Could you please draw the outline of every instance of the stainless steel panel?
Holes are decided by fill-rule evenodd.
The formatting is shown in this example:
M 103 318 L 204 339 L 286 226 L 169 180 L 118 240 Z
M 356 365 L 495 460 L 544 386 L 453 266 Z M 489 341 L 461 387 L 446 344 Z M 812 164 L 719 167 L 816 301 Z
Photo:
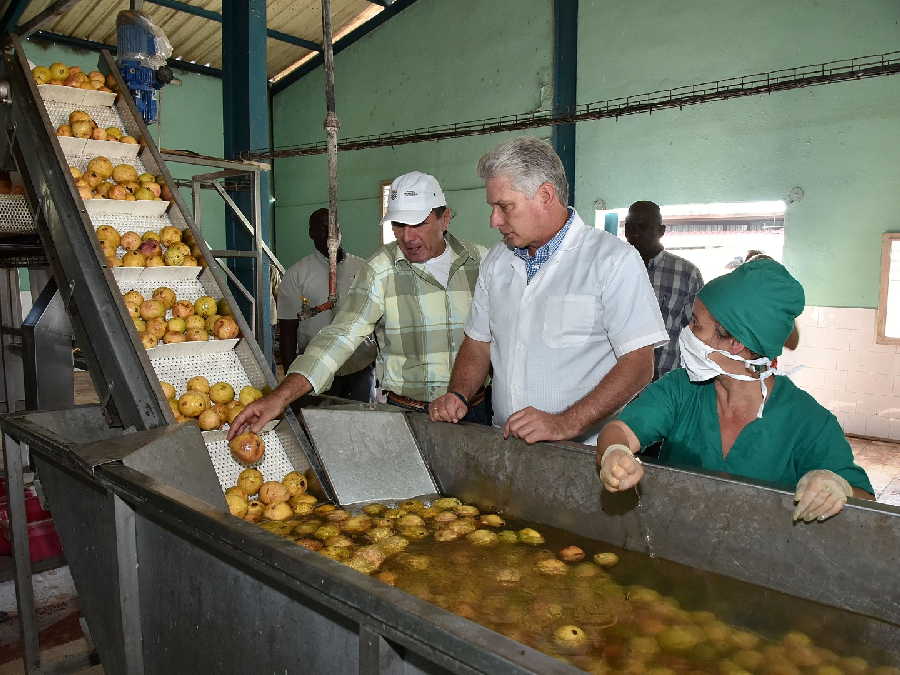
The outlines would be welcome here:
M 145 518 L 139 517 L 137 522 L 139 546 L 141 595 L 144 620 L 144 650 L 148 673 L 301 673 L 330 675 L 356 672 L 358 663 L 357 626 L 329 608 L 275 590 L 197 546 L 176 536 Z
M 46 410 L 66 408 L 74 405 L 73 331 L 60 294 L 57 289 L 55 281 L 51 278 L 35 301 L 22 326 L 23 336 L 26 410 Z
M 332 485 L 339 503 L 344 504 L 405 499 L 439 492 L 411 433 L 404 414 L 399 412 L 358 411 L 311 408 L 303 410 L 303 417 L 319 459 Z
M 422 450 L 446 492 L 520 518 L 537 521 L 632 550 L 648 552 L 648 537 L 654 553 L 662 558 L 900 624 L 900 582 L 893 572 L 900 564 L 900 509 L 852 498 L 840 515 L 821 523 L 791 523 L 792 493 L 728 477 L 687 471 L 645 463 L 646 474 L 640 485 L 640 507 L 634 490 L 616 495 L 603 491 L 596 473 L 594 449 L 578 444 L 526 444 L 514 439 L 504 440 L 498 430 L 474 425 L 437 424 L 420 415 L 409 415 L 410 424 Z
M 116 533 L 113 496 L 94 482 L 62 468 L 34 452 L 33 460 L 40 475 L 78 594 L 81 613 L 86 619 L 103 666 L 107 673 L 126 673 L 125 643 L 119 601 Z

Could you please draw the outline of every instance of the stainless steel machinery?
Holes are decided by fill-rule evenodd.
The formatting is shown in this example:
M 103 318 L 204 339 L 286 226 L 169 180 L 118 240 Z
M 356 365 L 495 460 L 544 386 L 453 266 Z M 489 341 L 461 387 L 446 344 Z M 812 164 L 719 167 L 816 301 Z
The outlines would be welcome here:
M 55 413 L 23 413 L 1 420 L 6 444 L 28 445 L 48 494 L 92 634 L 107 672 L 470 673 L 535 673 L 578 672 L 573 667 L 224 513 L 222 509 L 194 496 L 204 472 L 187 461 L 178 427 L 129 435 L 108 426 L 97 406 Z M 823 523 L 791 525 L 792 494 L 727 478 L 648 465 L 638 509 L 632 493 L 614 496 L 600 490 L 591 449 L 571 444 L 524 445 L 483 427 L 432 424 L 421 414 L 393 412 L 406 419 L 442 490 L 513 518 L 528 518 L 636 551 L 647 551 L 648 537 L 654 556 L 750 582 L 730 604 L 740 613 L 727 619 L 764 632 L 774 614 L 810 619 L 821 631 L 900 664 L 900 585 L 895 574 L 900 550 L 900 509 L 854 500 L 839 516 Z M 371 411 L 359 408 L 355 424 L 365 426 Z
M 53 127 L 77 105 L 48 100 L 29 77 L 23 54 L 14 41 L 3 57 L 3 76 L 10 84 L 0 114 L 17 168 L 23 176 L 38 231 L 78 341 L 84 351 L 102 404 L 48 412 L 17 413 L 0 419 L 7 458 L 16 469 L 29 454 L 41 477 L 77 587 L 82 610 L 107 673 L 352 673 L 573 673 L 573 667 L 226 514 L 221 491 L 238 472 L 220 435 L 205 435 L 194 425 L 175 425 L 158 380 L 167 379 L 182 392 L 185 378 L 195 374 L 263 387 L 275 383 L 254 340 L 144 351 L 119 295 L 133 286 L 147 292 L 157 285 L 175 286 L 189 300 L 207 294 L 231 300 L 224 274 L 211 263 L 206 269 L 121 271 L 107 266 L 93 231 L 103 222 L 142 232 L 168 224 L 193 231 L 207 261 L 212 258 L 179 198 L 155 215 L 103 212 L 79 197 L 66 167 L 83 165 L 90 155 L 59 143 Z M 739 599 L 741 613 L 731 619 L 762 631 L 771 603 L 785 604 L 780 592 L 795 597 L 789 610 L 814 616 L 823 628 L 900 665 L 900 585 L 895 574 L 900 555 L 900 509 L 853 500 L 841 515 L 824 523 L 791 525 L 791 494 L 722 477 L 649 466 L 638 503 L 634 493 L 614 496 L 602 492 L 590 448 L 569 444 L 524 445 L 481 427 L 431 424 L 422 415 L 350 405 L 322 406 L 309 416 L 308 431 L 321 439 L 330 427 L 340 427 L 346 447 L 320 447 L 343 462 L 338 490 L 345 499 L 375 498 L 354 469 L 354 458 L 374 455 L 367 443 L 381 442 L 384 454 L 399 445 L 421 454 L 420 482 L 515 518 L 530 520 L 752 584 Z M 336 491 L 306 431 L 289 411 L 267 435 L 266 474 L 313 467 L 330 498 Z M 128 96 L 120 96 L 89 111 L 126 129 L 144 141 L 132 162 L 172 183 L 165 166 Z M 39 669 L 36 643 L 25 642 L 27 670 Z M 13 532 L 17 555 L 22 555 L 23 532 Z M 101 68 L 115 74 L 114 63 L 104 54 Z M 25 507 L 13 498 L 10 506 L 13 518 Z M 238 316 L 242 336 L 253 334 Z M 391 480 L 390 467 L 379 480 Z

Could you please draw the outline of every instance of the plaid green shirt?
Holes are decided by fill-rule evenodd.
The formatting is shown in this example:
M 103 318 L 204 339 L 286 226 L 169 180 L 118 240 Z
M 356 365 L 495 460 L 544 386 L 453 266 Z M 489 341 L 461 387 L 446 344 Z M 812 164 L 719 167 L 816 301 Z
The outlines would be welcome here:
M 379 345 L 376 372 L 382 389 L 417 400 L 431 401 L 446 393 L 454 360 L 464 338 L 464 327 L 469 315 L 480 264 L 487 249 L 457 239 L 448 233 L 445 240 L 455 256 L 446 289 L 421 266 L 415 267 L 406 259 L 396 243 L 387 244 L 370 257 L 347 293 L 341 298 L 333 321 L 316 335 L 301 356 L 294 360 L 287 372 L 303 374 L 318 394 L 331 386 L 335 373 L 363 340 L 374 331 Z

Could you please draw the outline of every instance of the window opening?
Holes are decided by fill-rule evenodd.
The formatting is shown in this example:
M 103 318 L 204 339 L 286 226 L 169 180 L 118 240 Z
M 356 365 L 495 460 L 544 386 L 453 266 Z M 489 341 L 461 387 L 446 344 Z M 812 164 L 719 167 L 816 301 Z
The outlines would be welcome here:
M 783 258 L 785 201 L 703 203 L 662 205 L 660 209 L 666 231 L 661 242 L 669 252 L 689 260 L 700 269 L 705 282 L 729 272 L 741 264 L 751 250 L 761 252 L 780 262 Z M 609 229 L 610 221 L 617 222 L 617 234 L 624 241 L 624 221 L 629 210 L 625 208 L 595 211 L 595 227 Z

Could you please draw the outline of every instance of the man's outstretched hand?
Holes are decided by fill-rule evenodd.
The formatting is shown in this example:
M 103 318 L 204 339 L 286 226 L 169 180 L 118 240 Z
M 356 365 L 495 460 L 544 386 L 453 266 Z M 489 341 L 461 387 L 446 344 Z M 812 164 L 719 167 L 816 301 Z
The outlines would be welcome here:
M 304 376 L 292 372 L 271 393 L 253 402 L 237 415 L 231 424 L 227 436 L 229 441 L 239 434 L 249 430 L 258 434 L 268 422 L 281 416 L 290 403 L 308 393 L 312 390 L 312 386 Z

